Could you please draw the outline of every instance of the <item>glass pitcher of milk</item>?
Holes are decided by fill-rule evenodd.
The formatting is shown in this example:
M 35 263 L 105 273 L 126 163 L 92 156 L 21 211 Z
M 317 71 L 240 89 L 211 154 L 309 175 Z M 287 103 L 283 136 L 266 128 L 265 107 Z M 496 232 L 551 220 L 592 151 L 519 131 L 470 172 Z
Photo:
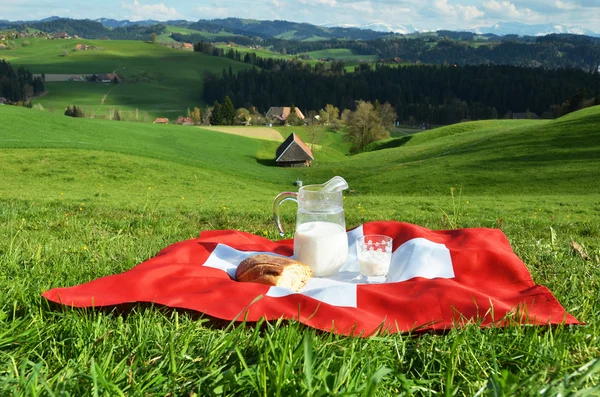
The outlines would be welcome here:
M 281 235 L 284 234 L 279 215 L 279 205 L 285 201 L 292 200 L 298 202 L 298 208 L 294 238 L 294 258 L 310 266 L 314 276 L 319 277 L 332 275 L 338 272 L 347 260 L 348 256 L 348 243 L 343 206 L 343 200 L 342 191 L 348 188 L 347 182 L 341 176 L 336 176 L 324 184 L 314 185 L 307 185 L 300 188 L 298 193 L 286 192 L 279 194 L 275 199 L 273 209 L 273 216 Z

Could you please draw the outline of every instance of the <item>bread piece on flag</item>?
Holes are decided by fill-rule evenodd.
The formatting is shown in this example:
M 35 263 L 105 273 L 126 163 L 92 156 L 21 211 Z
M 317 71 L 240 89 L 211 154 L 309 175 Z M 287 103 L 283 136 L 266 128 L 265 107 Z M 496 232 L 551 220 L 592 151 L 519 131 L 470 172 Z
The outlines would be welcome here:
M 238 265 L 235 275 L 236 280 L 242 282 L 253 282 L 273 286 L 283 287 L 298 292 L 312 276 L 312 269 L 307 265 L 301 262 L 288 258 L 273 255 L 263 254 L 259 254 L 248 257 Z

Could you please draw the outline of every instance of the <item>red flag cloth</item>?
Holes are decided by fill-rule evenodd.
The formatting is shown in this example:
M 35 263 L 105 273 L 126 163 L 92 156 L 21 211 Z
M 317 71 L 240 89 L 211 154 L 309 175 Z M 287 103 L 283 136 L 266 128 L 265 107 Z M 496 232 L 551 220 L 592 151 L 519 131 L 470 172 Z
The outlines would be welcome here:
M 534 283 L 525 265 L 514 253 L 505 235 L 499 230 L 482 228 L 436 231 L 405 223 L 387 221 L 367 223 L 348 232 L 350 258 L 339 274 L 328 278 L 312 278 L 298 294 L 284 288 L 234 281 L 236 265 L 248 256 L 261 252 L 293 256 L 293 240 L 272 241 L 252 234 L 229 230 L 202 232 L 199 238 L 176 243 L 163 249 L 154 257 L 121 274 L 107 276 L 76 286 L 49 290 L 42 295 L 53 302 L 75 307 L 99 307 L 135 302 L 146 302 L 201 312 L 220 319 L 256 321 L 263 317 L 269 320 L 283 318 L 294 319 L 314 328 L 346 335 L 370 335 L 382 329 L 392 332 L 443 330 L 473 322 L 482 326 L 516 324 L 546 325 L 555 324 L 580 324 L 561 305 L 547 288 Z M 359 277 L 354 242 L 362 234 L 383 234 L 393 237 L 393 256 L 387 283 L 367 285 Z

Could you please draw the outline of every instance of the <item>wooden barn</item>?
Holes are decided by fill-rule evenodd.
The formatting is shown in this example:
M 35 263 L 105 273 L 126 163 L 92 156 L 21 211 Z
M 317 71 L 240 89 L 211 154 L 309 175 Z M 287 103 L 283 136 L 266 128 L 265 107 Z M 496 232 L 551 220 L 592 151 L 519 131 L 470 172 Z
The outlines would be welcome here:
M 308 146 L 293 132 L 278 148 L 276 152 L 276 162 L 278 166 L 287 167 L 310 167 L 312 162 L 314 159 L 312 152 Z

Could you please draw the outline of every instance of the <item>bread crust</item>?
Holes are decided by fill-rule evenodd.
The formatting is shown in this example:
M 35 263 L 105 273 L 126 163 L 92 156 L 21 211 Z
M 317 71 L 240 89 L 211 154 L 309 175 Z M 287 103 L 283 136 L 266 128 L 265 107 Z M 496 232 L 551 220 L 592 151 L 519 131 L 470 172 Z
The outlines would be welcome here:
M 265 254 L 258 254 L 247 258 L 238 265 L 235 275 L 237 281 L 244 282 L 252 282 L 274 286 L 284 286 L 296 291 L 303 287 L 312 276 L 312 269 L 307 265 L 301 262 L 288 258 Z

